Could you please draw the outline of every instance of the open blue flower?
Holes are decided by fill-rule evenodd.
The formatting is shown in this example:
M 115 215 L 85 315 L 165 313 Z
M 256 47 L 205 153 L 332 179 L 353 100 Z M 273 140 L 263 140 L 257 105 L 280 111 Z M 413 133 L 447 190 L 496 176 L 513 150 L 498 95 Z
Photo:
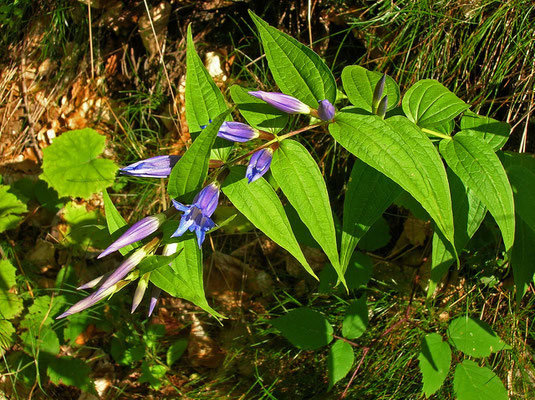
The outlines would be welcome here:
M 205 233 L 216 226 L 210 217 L 217 207 L 219 196 L 219 185 L 214 182 L 202 189 L 196 196 L 191 205 L 185 205 L 173 199 L 173 204 L 176 209 L 183 212 L 178 229 L 170 237 L 176 237 L 181 236 L 187 231 L 194 232 L 197 236 L 199 248 L 205 239 Z

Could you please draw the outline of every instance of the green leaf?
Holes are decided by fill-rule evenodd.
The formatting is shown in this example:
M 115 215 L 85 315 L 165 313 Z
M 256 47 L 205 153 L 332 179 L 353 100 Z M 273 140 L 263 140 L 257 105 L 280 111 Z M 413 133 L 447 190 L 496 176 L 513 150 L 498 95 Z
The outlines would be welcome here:
M 111 235 L 117 232 L 120 236 L 127 228 L 127 223 L 121 215 L 111 200 L 110 196 L 105 189 L 102 193 L 104 202 L 105 214 L 108 230 Z M 119 251 L 122 255 L 125 255 L 137 247 L 132 244 L 120 248 Z
M 314 238 L 322 248 L 337 272 L 340 280 L 345 284 L 343 272 L 340 267 L 339 262 L 334 222 L 325 181 L 317 164 L 304 146 L 293 140 L 285 140 L 280 143 L 280 147 L 274 153 L 271 165 L 271 170 L 275 179 L 290 203 L 297 212 L 303 222 L 307 227 Z
M 0 357 L 15 343 L 15 329 L 9 321 L 1 319 L 0 322 Z
M 466 188 L 462 182 L 453 172 L 450 168 L 447 168 L 447 174 L 451 193 L 455 227 L 454 240 L 456 252 L 460 253 L 475 233 L 483 221 L 487 212 L 486 208 L 472 190 Z M 434 233 L 432 245 L 431 274 L 428 291 L 428 297 L 433 294 L 438 284 L 447 272 L 449 268 L 455 261 L 455 253 L 450 244 L 439 231 Z
M 346 269 L 350 259 L 358 243 L 374 223 L 398 196 L 401 192 L 400 187 L 383 174 L 356 158 L 347 186 L 347 190 L 345 195 L 343 213 L 343 229 L 341 239 L 341 247 L 340 262 L 342 270 Z
M 75 342 L 78 337 L 86 330 L 89 324 L 95 321 L 95 318 L 90 316 L 88 312 L 80 312 L 82 313 L 77 313 L 70 316 L 68 322 L 63 330 L 63 338 L 68 344 L 72 346 L 76 346 Z
M 453 385 L 454 392 L 457 400 L 507 400 L 508 396 L 507 391 L 500 379 L 488 368 L 478 366 L 474 361 L 466 360 L 456 367 L 454 376 Z
M 248 94 L 248 90 L 234 84 L 230 89 L 230 93 L 233 101 L 238 107 L 239 111 L 248 123 L 255 128 L 275 134 L 281 131 L 288 124 L 289 115 L 273 107 L 262 100 Z M 249 89 L 253 90 L 257 89 Z
M 355 106 L 366 110 L 372 112 L 373 93 L 378 82 L 382 78 L 383 74 L 377 71 L 370 71 L 358 65 L 353 65 L 344 67 L 341 77 L 344 89 L 351 103 Z M 388 104 L 387 111 L 396 107 L 400 99 L 400 90 L 398 85 L 392 78 L 387 75 L 383 95 L 388 95 Z
M 146 331 L 143 335 L 143 342 L 151 349 L 155 352 L 161 340 L 166 334 L 166 330 L 164 325 L 160 324 L 152 324 L 147 327 Z
M 329 390 L 340 380 L 344 378 L 350 371 L 355 359 L 352 346 L 348 343 L 338 339 L 329 350 L 327 361 L 327 367 L 329 382 Z
M 480 138 L 490 146 L 495 151 L 501 148 L 507 141 L 509 137 L 511 129 L 510 125 L 506 122 L 498 121 L 489 117 L 478 115 L 468 110 L 461 119 L 460 124 L 461 130 L 465 131 L 466 134 Z
M 27 212 L 27 208 L 25 204 L 17 198 L 15 194 L 9 192 L 11 188 L 6 185 L 0 185 L 0 233 L 6 230 L 15 228 L 17 225 L 23 218 L 20 214 Z
M 326 99 L 333 105 L 336 99 L 336 82 L 330 70 L 319 56 L 312 50 L 291 37 L 268 24 L 251 11 L 248 11 L 258 29 L 267 59 L 269 68 L 277 84 L 284 93 L 292 95 L 313 108 L 318 108 L 318 101 Z
M 201 126 L 208 125 L 210 120 L 214 120 L 228 109 L 224 98 L 221 92 L 214 82 L 196 51 L 193 40 L 191 28 L 191 23 L 187 29 L 186 79 L 185 93 L 186 113 L 186 119 L 190 134 L 194 139 L 201 130 Z M 211 151 L 211 158 L 226 161 L 231 150 L 233 143 L 220 138 L 216 138 Z M 226 114 L 223 120 L 231 120 L 230 114 Z
M 368 324 L 368 310 L 365 294 L 358 299 L 353 301 L 352 301 L 348 307 L 343 321 L 342 330 L 342 335 L 348 339 L 355 339 L 360 337 L 366 331 Z
M 396 116 L 384 120 L 374 115 L 361 115 L 346 111 L 338 112 L 334 123 L 329 125 L 330 132 L 337 142 L 364 162 L 387 176 L 412 195 L 430 215 L 448 240 L 452 243 L 454 233 L 452 209 L 448 181 L 442 161 L 437 151 L 426 135 L 421 132 L 418 128 L 404 117 Z
M 86 128 L 81 130 L 68 131 L 57 137 L 51 145 L 43 150 L 43 173 L 40 177 L 56 190 L 60 197 L 65 196 L 81 197 L 87 199 L 93 194 L 99 192 L 113 184 L 118 167 L 112 160 L 99 158 L 105 147 L 106 138 L 93 129 Z
M 17 295 L 13 293 L 2 290 L 0 290 L 0 316 L 4 319 L 10 319 L 16 316 L 22 311 L 23 307 L 23 303 L 21 298 Z
M 443 341 L 441 336 L 436 333 L 429 333 L 423 339 L 421 345 L 421 350 L 418 357 L 420 370 L 423 376 L 423 391 L 426 397 L 428 397 L 435 393 L 442 385 L 445 379 L 448 374 L 452 359 L 450 347 L 447 342 Z
M 345 278 L 348 290 L 357 290 L 365 287 L 371 278 L 373 270 L 373 264 L 371 258 L 367 255 L 357 251 L 353 253 L 345 272 Z M 320 276 L 320 284 L 317 291 L 320 293 L 328 294 L 332 292 L 342 295 L 345 290 L 340 286 L 336 286 L 338 280 L 336 272 L 330 263 L 327 263 L 322 270 Z
M 520 165 L 514 165 L 507 168 L 507 175 L 512 188 L 514 198 L 515 208 L 518 217 L 521 218 L 535 233 L 535 209 L 533 206 L 533 201 L 535 198 L 535 171 L 532 171 L 527 168 Z
M 515 241 L 511 254 L 510 263 L 512 267 L 514 280 L 516 288 L 516 296 L 517 302 L 520 302 L 523 296 L 532 282 L 535 283 L 535 233 L 522 219 L 517 218 L 516 224 Z
M 7 291 L 13 287 L 16 283 L 16 269 L 9 260 L 0 260 L 0 290 Z
M 423 127 L 432 127 L 451 120 L 461 113 L 469 108 L 469 106 L 436 80 L 429 79 L 425 79 L 417 82 L 409 89 L 403 98 L 402 103 L 402 107 L 409 120 Z
M 273 326 L 279 330 L 285 338 L 286 338 L 295 346 L 304 350 L 315 350 L 327 345 L 333 340 L 333 328 L 322 314 L 308 308 L 305 307 L 296 309 L 290 311 L 283 316 L 272 321 Z
M 220 127 L 231 110 L 227 110 L 215 118 L 201 133 L 186 152 L 179 160 L 173 168 L 170 175 L 167 188 L 169 195 L 174 198 L 178 198 L 187 203 L 191 202 L 195 195 L 201 188 L 208 172 L 210 156 L 210 150 L 213 145 Z
M 467 316 L 463 316 L 455 319 L 451 322 L 448 328 L 448 336 L 452 344 L 458 349 L 469 356 L 476 357 L 488 357 L 491 353 L 511 348 L 501 340 L 487 323 Z
M 189 234 L 186 239 L 177 244 L 177 251 L 181 253 L 175 259 L 171 265 L 165 265 L 153 271 L 150 276 L 150 280 L 153 284 L 175 297 L 183 298 L 193 303 L 212 315 L 217 318 L 225 318 L 209 306 L 205 296 L 203 282 L 203 271 L 202 254 L 201 250 L 198 246 L 196 238 Z
M 178 339 L 168 348 L 166 356 L 167 364 L 170 367 L 182 356 L 187 348 L 188 344 L 188 339 Z
M 93 383 L 89 377 L 92 371 L 91 367 L 86 361 L 70 357 L 63 356 L 58 358 L 51 358 L 47 365 L 47 374 L 55 385 L 63 384 L 69 386 L 74 386 L 79 388 L 85 392 L 89 392 L 96 393 Z
M 43 295 L 34 298 L 33 304 L 28 308 L 28 312 L 20 324 L 22 328 L 29 328 L 47 325 L 52 325 L 54 321 L 54 317 L 58 315 L 62 312 L 65 305 L 65 298 L 61 295 L 52 297 L 48 295 Z
M 69 244 L 84 250 L 90 246 L 98 248 L 105 248 L 109 243 L 109 237 L 105 227 L 105 219 L 98 208 L 90 211 L 86 209 L 86 204 L 78 204 L 74 202 L 70 202 L 63 208 L 63 217 L 68 224 L 67 230 L 65 234 L 65 241 Z
M 23 350 L 28 354 L 35 357 L 39 354 L 55 355 L 59 354 L 60 348 L 59 340 L 54 330 L 50 326 L 47 325 L 43 326 L 33 326 L 21 334 L 21 338 Z
M 317 278 L 304 256 L 295 237 L 287 217 L 280 201 L 274 190 L 268 182 L 261 178 L 250 184 L 245 177 L 245 167 L 237 166 L 231 168 L 228 176 L 225 180 L 222 186 L 222 190 L 232 203 L 253 225 L 259 229 L 271 239 L 285 249 L 296 258 L 311 275 Z
M 152 272 L 157 269 L 163 266 L 171 263 L 175 258 L 179 256 L 180 252 L 181 251 L 169 256 L 158 255 L 154 255 L 147 257 L 140 262 L 137 267 L 140 275 L 144 275 L 145 273 Z
M 150 364 L 146 361 L 143 361 L 141 368 L 141 375 L 139 378 L 139 383 L 148 383 L 154 389 L 159 389 L 163 383 L 163 379 L 168 369 L 164 365 L 156 364 Z
M 129 366 L 141 360 L 145 357 L 145 346 L 135 336 L 128 336 L 122 331 L 118 331 L 111 340 L 111 347 L 110 352 L 114 360 L 119 364 Z
M 439 145 L 440 152 L 450 167 L 469 189 L 482 201 L 494 218 L 501 230 L 506 250 L 510 249 L 514 241 L 515 219 L 513 193 L 504 169 L 497 156 L 487 144 L 479 139 L 460 132 L 454 136 L 452 140 L 442 140 Z
M 358 243 L 358 249 L 366 251 L 375 251 L 387 245 L 391 238 L 390 231 L 390 227 L 386 220 L 382 217 L 379 217 L 369 229 L 364 236 Z

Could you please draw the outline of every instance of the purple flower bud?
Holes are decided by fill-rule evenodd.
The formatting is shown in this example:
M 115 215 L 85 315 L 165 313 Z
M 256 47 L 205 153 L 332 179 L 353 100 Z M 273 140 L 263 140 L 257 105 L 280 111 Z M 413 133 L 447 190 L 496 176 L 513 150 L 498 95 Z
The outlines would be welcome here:
M 291 114 L 308 114 L 312 111 L 310 107 L 294 97 L 281 93 L 274 92 L 254 91 L 248 91 L 249 94 L 262 100 L 276 108 L 286 113 Z
M 137 222 L 133 225 L 114 242 L 97 257 L 99 259 L 130 244 L 143 239 L 158 230 L 161 225 L 165 222 L 166 218 L 165 214 L 160 213 L 145 218 Z
M 152 288 L 150 302 L 149 306 L 148 317 L 150 317 L 151 316 L 158 301 L 161 291 L 161 289 L 155 286 Z
M 173 199 L 173 205 L 180 211 L 184 212 L 181 219 L 178 229 L 170 237 L 175 237 L 182 236 L 188 230 L 196 233 L 198 240 L 199 247 L 201 247 L 205 237 L 205 233 L 216 226 L 214 222 L 210 218 L 218 205 L 219 191 L 219 184 L 214 182 L 201 190 L 194 199 L 192 205 L 187 206 Z
M 239 122 L 233 122 L 225 121 L 221 126 L 217 136 L 230 141 L 237 142 L 246 142 L 253 139 L 258 138 L 259 134 L 258 130 L 246 124 Z
M 104 280 L 110 274 L 104 274 L 78 287 L 77 290 L 81 290 L 93 288 L 100 284 L 100 283 L 104 281 Z
M 270 148 L 266 148 L 257 151 L 252 155 L 246 171 L 246 177 L 249 183 L 251 183 L 255 181 L 264 175 L 268 170 L 270 166 L 272 160 L 273 154 L 273 150 Z
M 334 117 L 335 113 L 335 109 L 333 105 L 327 100 L 326 99 L 318 102 L 319 104 L 318 111 L 318 115 L 320 119 L 324 121 L 328 121 L 332 119 Z
M 150 276 L 150 272 L 144 274 L 141 278 L 139 278 L 137 287 L 135 291 L 132 304 L 131 313 L 133 313 L 137 308 L 141 302 L 143 298 L 145 292 L 148 285 Z
M 109 295 L 113 293 L 118 289 L 117 285 L 112 285 L 106 290 L 100 293 L 96 292 L 90 295 L 79 301 L 72 306 L 66 311 L 57 317 L 55 319 L 60 319 L 82 311 L 92 306 Z
M 388 97 L 386 94 L 381 100 L 377 108 L 377 112 L 376 114 L 380 117 L 384 119 L 384 117 L 385 117 L 388 105 Z
M 168 156 L 158 156 L 136 162 L 125 167 L 119 170 L 124 174 L 134 176 L 143 177 L 166 178 L 170 175 L 172 169 L 181 157 L 174 155 L 170 155 Z
M 383 75 L 376 85 L 374 91 L 372 101 L 372 110 L 376 110 L 383 96 L 383 94 L 385 86 L 386 78 L 386 74 L 383 74 Z

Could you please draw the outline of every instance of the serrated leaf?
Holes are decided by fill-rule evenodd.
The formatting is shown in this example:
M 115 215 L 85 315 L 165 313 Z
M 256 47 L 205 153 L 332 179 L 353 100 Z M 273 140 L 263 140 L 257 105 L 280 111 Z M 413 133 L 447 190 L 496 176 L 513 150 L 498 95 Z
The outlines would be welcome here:
M 99 192 L 113 184 L 118 167 L 112 160 L 99 158 L 105 147 L 106 138 L 93 129 L 86 128 L 81 130 L 68 131 L 57 137 L 51 145 L 43 150 L 43 172 L 40 177 L 58 192 L 60 197 L 65 196 L 81 197 L 87 199 L 93 194 Z
M 461 130 L 472 136 L 478 137 L 488 144 L 495 151 L 501 148 L 507 141 L 509 137 L 511 129 L 510 125 L 508 123 L 496 120 L 489 117 L 478 115 L 468 110 L 461 119 L 460 124 Z
M 0 322 L 0 356 L 4 355 L 4 351 L 7 351 L 15 342 L 15 329 L 9 321 L 2 319 Z
M 34 357 L 41 353 L 44 353 L 50 355 L 57 355 L 60 350 L 59 340 L 54 330 L 48 325 L 41 326 L 32 326 L 21 334 L 21 338 L 23 350 L 28 354 Z
M 210 156 L 210 151 L 213 145 L 220 127 L 231 110 L 227 110 L 215 118 L 201 133 L 182 157 L 181 157 L 173 168 L 170 175 L 167 188 L 169 195 L 174 198 L 178 198 L 184 202 L 189 204 L 196 194 L 201 188 L 208 172 Z
M 527 168 L 520 165 L 514 165 L 507 168 L 507 175 L 512 188 L 514 198 L 515 210 L 519 218 L 521 218 L 535 233 L 535 209 L 533 206 L 533 202 L 535 198 L 535 171 L 533 172 Z
M 508 396 L 507 391 L 500 379 L 488 368 L 479 366 L 473 361 L 465 359 L 462 363 L 457 365 L 454 376 L 453 385 L 454 392 L 457 400 L 507 400 Z
M 328 344 L 333 340 L 333 328 L 321 313 L 304 307 L 296 309 L 290 311 L 284 315 L 272 321 L 273 326 L 279 330 L 285 338 L 286 338 L 296 347 L 306 350 L 315 350 Z
M 96 394 L 94 385 L 90 378 L 91 368 L 86 361 L 70 357 L 63 356 L 57 358 L 55 357 L 50 359 L 47 366 L 47 374 L 54 385 L 61 385 L 74 386 L 79 388 L 85 392 L 90 392 Z
M 442 161 L 437 151 L 426 135 L 421 132 L 418 128 L 404 117 L 396 116 L 384 120 L 374 115 L 361 115 L 346 110 L 338 113 L 334 123 L 329 125 L 329 131 L 338 143 L 364 162 L 387 176 L 412 195 L 430 215 L 448 240 L 452 243 L 454 234 L 452 209 L 448 182 Z
M 454 136 L 452 140 L 442 140 L 439 145 L 440 152 L 450 167 L 469 189 L 482 201 L 496 221 L 501 230 L 506 250 L 510 249 L 514 241 L 514 231 L 515 227 L 513 193 L 504 169 L 497 156 L 487 144 L 479 139 L 460 132 Z
M 418 357 L 420 370 L 423 376 L 423 391 L 426 397 L 428 397 L 435 393 L 442 385 L 445 379 L 448 374 L 451 363 L 451 349 L 447 342 L 443 341 L 441 335 L 434 333 L 426 335 L 422 340 L 420 353 Z
M 462 182 L 453 172 L 450 168 L 447 168 L 447 174 L 451 193 L 455 228 L 454 239 L 456 252 L 460 253 L 475 233 L 483 221 L 487 212 L 486 208 L 472 190 L 466 188 Z M 432 247 L 431 274 L 428 291 L 428 297 L 433 294 L 438 284 L 447 272 L 449 268 L 455 261 L 455 252 L 452 248 L 450 243 L 445 239 L 441 233 L 437 231 L 433 234 Z
M 58 315 L 62 311 L 65 304 L 65 299 L 63 295 L 53 297 L 48 295 L 42 295 L 34 298 L 33 304 L 28 308 L 28 312 L 20 323 L 21 327 L 31 329 L 29 328 L 48 325 L 52 325 L 54 321 L 54 317 Z
M 87 210 L 86 204 L 78 204 L 74 202 L 68 202 L 63 210 L 63 217 L 68 224 L 67 230 L 65 233 L 65 240 L 68 244 L 85 250 L 89 246 L 100 248 L 104 248 L 108 244 L 110 238 L 106 231 L 105 224 L 105 219 L 99 209 Z
M 207 125 L 213 120 L 228 109 L 224 98 L 221 92 L 214 82 L 195 49 L 190 23 L 187 29 L 186 79 L 185 95 L 186 111 L 186 119 L 190 134 L 194 139 L 201 131 L 201 126 Z M 231 150 L 233 143 L 220 138 L 216 138 L 210 153 L 213 159 L 226 160 Z M 230 114 L 226 114 L 224 120 L 232 120 Z
M 348 343 L 338 339 L 329 350 L 327 358 L 327 367 L 329 382 L 328 390 L 330 390 L 336 383 L 347 375 L 353 365 L 355 357 L 352 346 Z
M 292 206 L 297 212 L 311 234 L 324 251 L 337 272 L 340 280 L 345 284 L 343 272 L 340 267 L 339 262 L 336 237 L 333 217 L 326 185 L 320 170 L 317 164 L 307 150 L 299 143 L 293 140 L 285 140 L 280 143 L 280 147 L 274 152 L 271 168 L 272 173 L 283 192 Z
M 153 271 L 150 276 L 150 280 L 153 284 L 175 297 L 183 298 L 193 303 L 212 315 L 217 318 L 225 318 L 209 306 L 204 292 L 202 252 L 198 246 L 196 238 L 190 235 L 182 241 L 178 243 L 177 252 L 180 252 L 179 256 L 169 265 L 163 266 Z
M 458 115 L 469 108 L 468 105 L 436 80 L 428 79 L 424 79 L 415 83 L 407 92 L 404 96 L 402 102 L 402 108 L 409 120 L 423 127 L 432 127 L 453 119 Z
M 4 319 L 10 319 L 18 315 L 22 311 L 23 307 L 22 299 L 17 295 L 0 289 L 0 316 Z
M 15 228 L 22 219 L 23 217 L 18 215 L 27 212 L 27 208 L 25 204 L 17 198 L 15 194 L 9 192 L 11 187 L 7 185 L 0 185 L 0 233 L 6 230 Z
M 493 331 L 492 327 L 483 321 L 466 316 L 462 316 L 455 319 L 451 322 L 448 328 L 448 336 L 452 344 L 459 350 L 469 356 L 476 357 L 488 357 L 491 353 L 510 348 L 510 347 L 503 342 L 497 334 Z
M 327 99 L 332 105 L 336 101 L 336 82 L 330 70 L 319 56 L 312 50 L 298 41 L 268 24 L 250 10 L 250 16 L 258 29 L 267 59 L 269 68 L 277 84 L 284 93 L 292 95 L 313 108 L 318 108 L 318 101 Z
M 245 167 L 236 166 L 231 168 L 228 176 L 225 180 L 222 186 L 222 190 L 232 203 L 252 224 L 263 232 L 271 239 L 285 249 L 296 258 L 311 275 L 317 278 L 304 256 L 295 237 L 287 217 L 280 201 L 273 188 L 262 178 L 250 184 L 245 177 Z
M 510 261 L 513 272 L 513 276 L 516 288 L 516 298 L 519 303 L 532 281 L 535 284 L 535 232 L 521 219 L 517 217 L 515 237 L 515 242 L 511 252 L 511 256 Z
M 182 356 L 187 348 L 188 344 L 188 339 L 179 339 L 173 343 L 168 349 L 166 355 L 167 365 L 170 367 Z
M 16 283 L 16 269 L 9 260 L 0 260 L 0 290 L 7 291 L 13 287 Z
M 255 128 L 275 134 L 281 131 L 288 124 L 289 115 L 273 107 L 262 100 L 248 94 L 248 90 L 236 85 L 230 87 L 230 92 L 233 102 L 237 105 L 240 112 L 247 122 L 249 124 Z M 257 89 L 249 89 L 253 90 Z
M 358 299 L 351 302 L 346 311 L 342 326 L 342 335 L 348 339 L 355 339 L 360 337 L 366 331 L 368 324 L 368 313 L 366 297 L 365 294 Z
M 344 67 L 341 77 L 344 89 L 351 103 L 355 106 L 366 110 L 372 113 L 372 106 L 374 90 L 377 84 L 384 75 L 377 71 L 370 71 L 363 67 L 356 65 Z M 387 75 L 383 95 L 388 95 L 388 104 L 387 111 L 396 107 L 400 99 L 400 90 L 398 85 L 391 77 Z
M 340 262 L 342 270 L 346 269 L 349 261 L 358 243 L 374 223 L 398 196 L 401 192 L 401 188 L 390 179 L 380 172 L 356 158 L 348 183 L 344 200 L 343 217 L 343 227 L 341 241 Z

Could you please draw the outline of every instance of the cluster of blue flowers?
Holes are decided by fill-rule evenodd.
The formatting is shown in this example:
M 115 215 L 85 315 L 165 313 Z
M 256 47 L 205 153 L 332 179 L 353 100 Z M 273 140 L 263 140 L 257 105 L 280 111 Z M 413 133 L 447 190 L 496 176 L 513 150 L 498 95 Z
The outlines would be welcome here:
M 145 257 L 156 250 L 160 240 L 155 238 L 135 251 L 110 274 L 99 277 L 79 287 L 78 290 L 99 287 L 94 293 L 78 302 L 57 318 L 63 318 L 86 309 L 119 290 L 130 282 L 139 278 L 132 307 L 132 313 L 137 308 L 148 285 L 149 273 L 140 277 L 135 268 Z M 178 228 L 170 237 L 181 236 L 188 231 L 195 232 L 199 247 L 201 247 L 207 232 L 216 226 L 211 217 L 218 205 L 220 188 L 218 182 L 212 182 L 203 188 L 195 197 L 191 205 L 185 205 L 173 199 L 173 207 L 182 213 Z M 336 108 L 327 100 L 318 101 L 318 109 L 313 109 L 294 97 L 281 93 L 258 91 L 251 91 L 249 94 L 264 101 L 277 109 L 290 114 L 310 114 L 326 122 L 334 118 Z M 147 217 L 137 222 L 132 226 L 96 258 L 102 258 L 128 245 L 146 238 L 157 231 L 169 216 L 167 212 Z M 141 177 L 167 178 L 180 157 L 172 155 L 154 157 L 134 163 L 121 169 L 122 174 Z M 262 132 L 244 123 L 227 121 L 221 125 L 217 136 L 230 141 L 243 143 L 261 137 L 271 137 L 267 132 Z M 246 172 L 248 183 L 252 183 L 261 178 L 269 169 L 275 147 L 262 147 L 252 154 Z M 153 311 L 161 290 L 155 287 L 151 294 L 149 317 Z M 176 243 L 164 246 L 163 255 L 170 255 L 176 252 Z

